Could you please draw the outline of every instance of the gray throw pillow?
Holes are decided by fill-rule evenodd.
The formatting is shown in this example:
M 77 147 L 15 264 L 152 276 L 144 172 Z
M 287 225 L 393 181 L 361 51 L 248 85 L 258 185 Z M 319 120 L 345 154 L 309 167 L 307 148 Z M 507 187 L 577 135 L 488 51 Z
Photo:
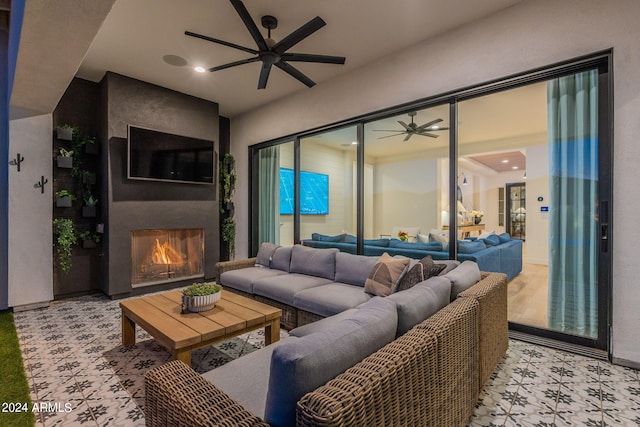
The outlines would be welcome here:
M 401 278 L 393 292 L 397 292 L 409 289 L 415 285 L 428 279 L 431 277 L 438 276 L 446 267 L 446 265 L 440 264 L 435 264 L 431 256 L 426 256 L 417 263 Z
M 274 252 L 279 246 L 269 242 L 263 242 L 261 245 L 256 258 L 255 267 L 265 267 L 270 268 L 271 259 Z
M 469 288 L 481 280 L 481 273 L 477 263 L 470 261 L 464 261 L 456 268 L 443 276 L 449 279 L 451 283 L 451 302 L 455 299 L 459 293 Z

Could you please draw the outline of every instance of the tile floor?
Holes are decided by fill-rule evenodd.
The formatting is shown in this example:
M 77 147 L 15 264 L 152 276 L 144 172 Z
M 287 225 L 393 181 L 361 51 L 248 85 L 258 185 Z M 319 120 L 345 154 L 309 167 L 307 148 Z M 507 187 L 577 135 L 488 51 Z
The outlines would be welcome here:
M 138 327 L 136 346 L 126 348 L 121 345 L 119 303 L 100 295 L 82 297 L 53 302 L 48 308 L 15 313 L 15 320 L 33 401 L 47 405 L 36 417 L 36 426 L 144 426 L 144 372 L 169 360 L 169 354 Z M 469 426 L 640 426 L 640 379 L 637 371 L 584 357 L 512 340 L 507 355 L 481 394 Z M 203 372 L 264 346 L 262 331 L 257 331 L 193 353 L 192 365 L 196 371 Z

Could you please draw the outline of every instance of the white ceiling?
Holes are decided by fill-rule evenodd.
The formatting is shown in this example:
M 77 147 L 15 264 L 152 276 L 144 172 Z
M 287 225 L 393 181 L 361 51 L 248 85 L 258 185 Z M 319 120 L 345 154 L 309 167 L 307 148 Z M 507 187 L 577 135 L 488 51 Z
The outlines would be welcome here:
M 298 91 L 322 90 L 321 84 L 310 89 L 277 68 L 272 71 L 266 90 L 257 90 L 260 62 L 248 64 L 211 73 L 196 74 L 192 68 L 198 64 L 207 68 L 250 57 L 251 55 L 238 50 L 185 36 L 183 31 L 188 30 L 255 49 L 255 44 L 231 4 L 226 0 L 117 0 L 97 34 L 77 71 L 76 76 L 98 82 L 106 71 L 111 71 L 219 103 L 221 115 L 232 117 Z M 313 53 L 347 57 L 345 65 L 295 63 L 297 67 L 317 84 L 362 66 L 381 57 L 393 58 L 393 53 L 511 6 L 521 0 L 332 0 L 316 1 L 284 0 L 245 0 L 244 4 L 258 26 L 262 15 L 273 15 L 279 19 L 279 27 L 272 32 L 272 38 L 279 40 L 314 17 L 321 16 L 328 24 L 292 48 L 290 52 Z M 167 55 L 175 55 L 186 59 L 187 65 L 181 67 L 167 64 L 163 59 Z M 50 2 L 48 7 L 55 9 L 60 2 Z

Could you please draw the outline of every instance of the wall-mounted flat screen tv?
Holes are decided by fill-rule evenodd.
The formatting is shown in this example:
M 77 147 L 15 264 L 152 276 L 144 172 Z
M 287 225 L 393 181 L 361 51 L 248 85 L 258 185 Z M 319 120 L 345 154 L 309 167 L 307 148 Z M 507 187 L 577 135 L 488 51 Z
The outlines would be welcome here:
M 206 140 L 177 135 L 140 127 L 128 125 L 128 179 L 163 181 L 180 183 L 215 184 L 214 142 Z
M 300 171 L 300 214 L 305 215 L 325 215 L 329 213 L 329 175 L 304 171 Z M 280 168 L 280 214 L 294 214 L 294 170 L 286 168 Z

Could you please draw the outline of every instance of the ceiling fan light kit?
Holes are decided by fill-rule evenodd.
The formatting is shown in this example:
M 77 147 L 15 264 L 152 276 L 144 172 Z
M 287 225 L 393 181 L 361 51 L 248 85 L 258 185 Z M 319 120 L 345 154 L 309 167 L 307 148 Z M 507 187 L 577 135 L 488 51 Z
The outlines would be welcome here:
M 278 22 L 274 16 L 266 15 L 261 18 L 261 25 L 266 28 L 268 33 L 266 38 L 263 36 L 241 0 L 230 0 L 230 1 L 257 45 L 257 50 L 185 30 L 185 35 L 230 47 L 252 54 L 257 56 L 210 68 L 210 72 L 217 71 L 236 66 L 259 61 L 262 63 L 258 85 L 258 89 L 265 89 L 271 69 L 274 65 L 310 88 L 316 83 L 288 62 L 305 62 L 335 64 L 345 64 L 345 57 L 286 52 L 291 48 L 327 24 L 317 16 L 278 42 L 271 38 L 271 30 L 277 28 Z

